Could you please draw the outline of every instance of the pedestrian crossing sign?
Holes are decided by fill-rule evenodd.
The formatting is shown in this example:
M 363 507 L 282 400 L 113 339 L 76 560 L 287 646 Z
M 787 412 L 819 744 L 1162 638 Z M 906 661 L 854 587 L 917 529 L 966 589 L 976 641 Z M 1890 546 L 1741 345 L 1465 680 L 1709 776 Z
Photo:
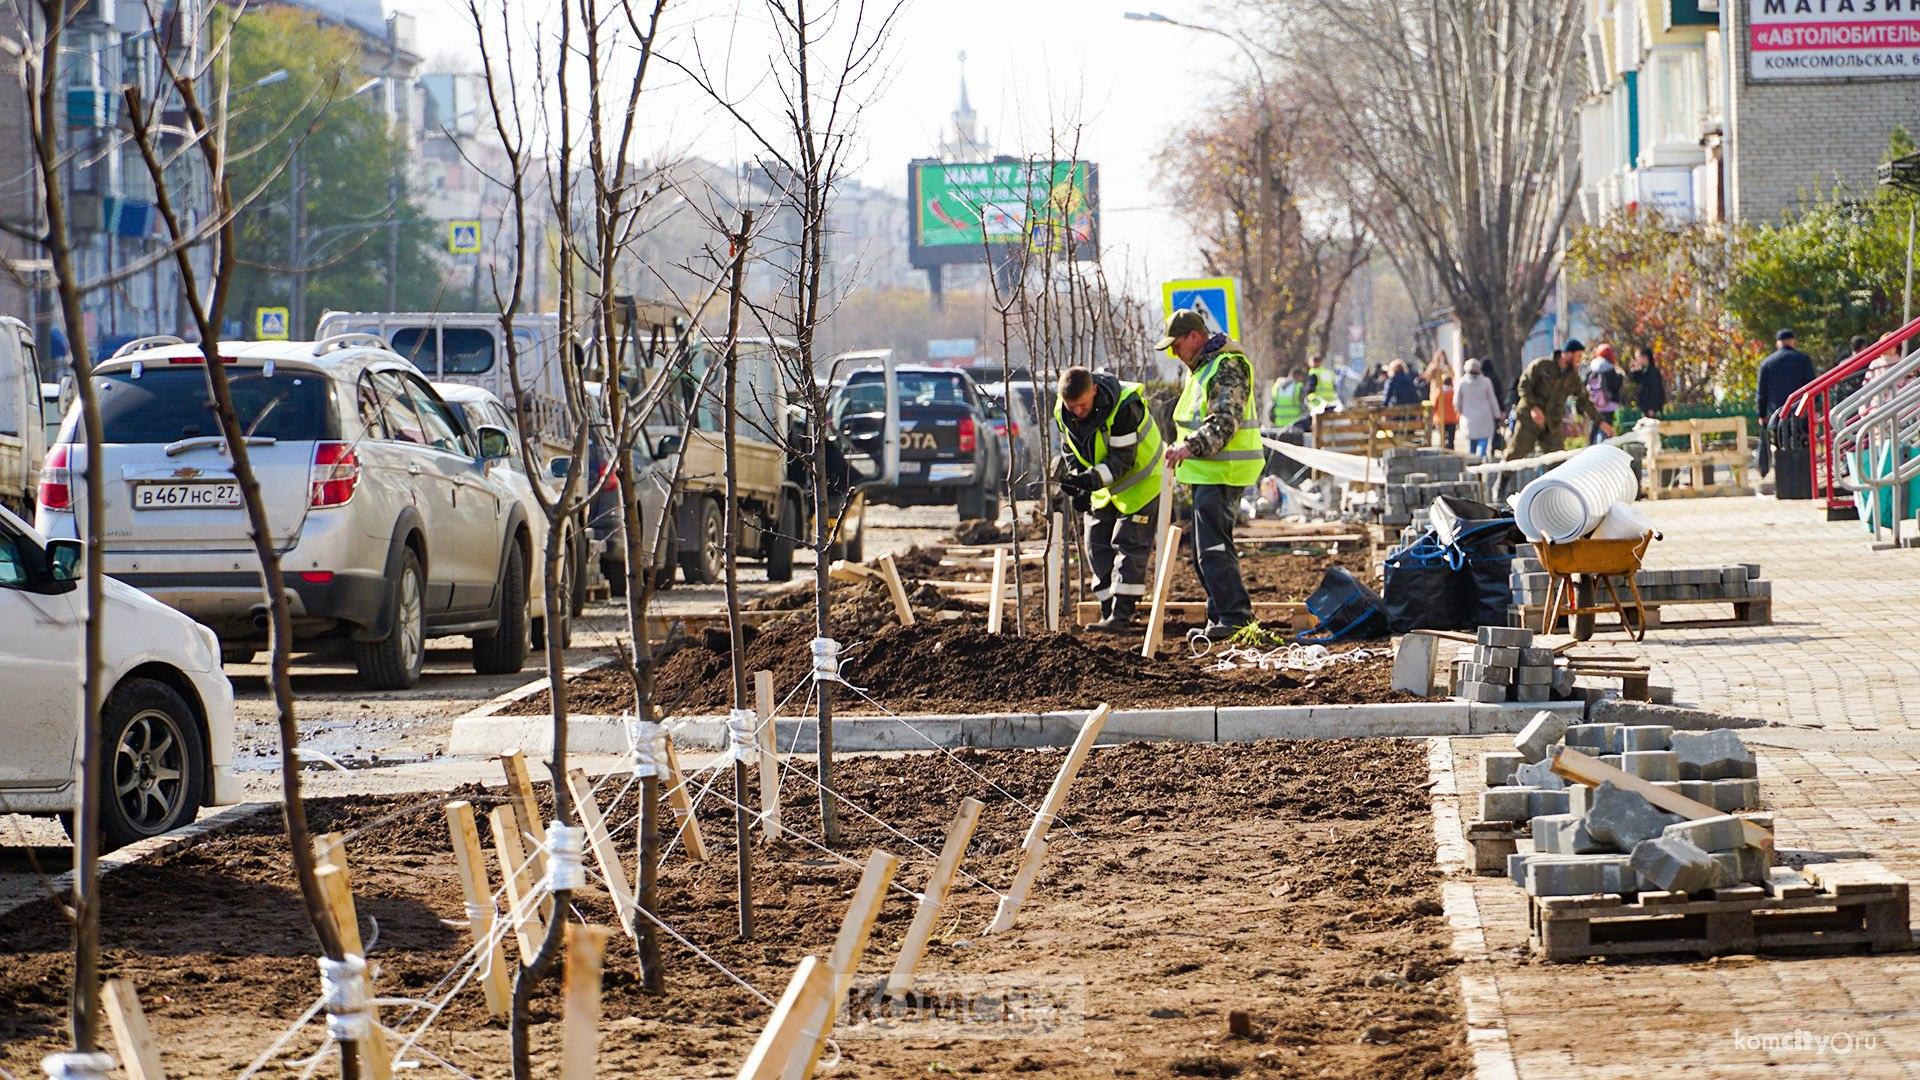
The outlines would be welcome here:
M 482 249 L 482 223 L 477 220 L 453 220 L 448 223 L 448 250 L 452 255 L 478 255 Z
M 1236 341 L 1240 336 L 1239 307 L 1239 282 L 1231 276 L 1214 278 L 1177 280 L 1163 283 L 1164 314 L 1169 318 L 1176 310 L 1199 310 L 1206 318 L 1210 332 L 1223 332 Z
M 260 340 L 285 340 L 289 339 L 290 313 L 287 307 L 260 307 L 256 309 L 255 326 L 255 339 Z

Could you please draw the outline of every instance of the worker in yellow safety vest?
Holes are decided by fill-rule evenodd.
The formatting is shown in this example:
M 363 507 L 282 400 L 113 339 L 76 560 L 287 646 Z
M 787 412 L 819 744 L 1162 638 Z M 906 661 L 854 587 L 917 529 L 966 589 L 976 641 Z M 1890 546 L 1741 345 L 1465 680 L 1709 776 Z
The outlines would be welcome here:
M 1332 370 L 1325 365 L 1324 361 L 1317 361 L 1308 369 L 1306 403 L 1308 413 L 1315 415 L 1339 405 L 1339 400 L 1335 376 Z
M 1168 320 L 1157 348 L 1170 349 L 1188 370 L 1182 392 L 1172 414 L 1177 440 L 1165 453 L 1178 481 L 1191 486 L 1196 561 L 1207 598 L 1207 637 L 1215 642 L 1229 637 L 1254 620 L 1251 603 L 1240 570 L 1233 534 L 1243 491 L 1261 477 L 1265 459 L 1253 386 L 1253 365 L 1240 346 L 1222 333 L 1212 333 L 1199 311 L 1176 311 Z
M 1157 524 L 1158 501 L 1161 489 L 1162 438 L 1139 385 L 1075 365 L 1062 372 L 1058 382 L 1054 419 L 1064 448 L 1056 465 L 1059 486 L 1085 515 L 1086 558 L 1094 576 L 1094 590 L 1101 603 L 1101 619 L 1088 628 L 1101 633 L 1126 633 L 1145 590 Z

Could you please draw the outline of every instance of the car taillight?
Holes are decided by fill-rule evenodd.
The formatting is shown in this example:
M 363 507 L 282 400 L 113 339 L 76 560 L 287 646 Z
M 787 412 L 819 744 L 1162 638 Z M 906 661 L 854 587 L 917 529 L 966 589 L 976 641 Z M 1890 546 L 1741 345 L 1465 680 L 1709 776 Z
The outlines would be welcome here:
M 1017 423 L 1009 421 L 1007 426 L 1008 436 L 1017 438 L 1019 435 L 1019 429 Z
M 309 508 L 326 508 L 344 505 L 351 499 L 360 476 L 359 463 L 350 444 L 339 442 L 320 442 L 315 445 L 310 487 Z
M 958 448 L 960 452 L 970 453 L 976 450 L 976 438 L 975 421 L 970 417 L 964 417 L 959 421 L 958 432 Z
M 37 495 L 38 505 L 45 509 L 56 511 L 72 511 L 71 470 L 69 466 L 69 444 L 58 444 L 50 449 L 44 460 L 40 476 Z

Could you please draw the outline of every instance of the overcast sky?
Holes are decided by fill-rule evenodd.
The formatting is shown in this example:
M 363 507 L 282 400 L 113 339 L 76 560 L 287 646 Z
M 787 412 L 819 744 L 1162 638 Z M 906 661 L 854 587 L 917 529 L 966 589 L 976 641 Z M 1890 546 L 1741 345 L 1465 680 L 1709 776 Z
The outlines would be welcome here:
M 904 194 L 906 162 L 934 152 L 957 100 L 962 52 L 973 105 L 996 152 L 1021 156 L 1045 151 L 1050 120 L 1063 128 L 1074 118 L 1083 124 L 1080 156 L 1099 164 L 1105 257 L 1109 275 L 1129 274 L 1152 296 L 1160 280 L 1199 272 L 1154 182 L 1156 150 L 1231 77 L 1246 73 L 1246 57 L 1229 41 L 1171 26 L 1122 19 L 1127 10 L 1156 10 L 1183 21 L 1231 26 L 1206 0 L 1127 3 L 1110 0 L 909 0 L 893 38 L 889 81 L 865 118 L 857 175 L 861 181 Z M 669 6 L 677 21 L 669 35 L 687 58 L 689 35 L 696 35 L 710 64 L 724 68 L 734 92 L 765 108 L 778 98 L 767 82 L 769 37 L 760 0 L 682 0 Z M 680 74 L 662 65 L 653 76 L 643 140 L 651 157 L 690 153 L 730 163 L 753 156 L 754 144 Z M 423 52 L 446 49 L 458 16 L 451 0 L 388 0 L 421 18 Z

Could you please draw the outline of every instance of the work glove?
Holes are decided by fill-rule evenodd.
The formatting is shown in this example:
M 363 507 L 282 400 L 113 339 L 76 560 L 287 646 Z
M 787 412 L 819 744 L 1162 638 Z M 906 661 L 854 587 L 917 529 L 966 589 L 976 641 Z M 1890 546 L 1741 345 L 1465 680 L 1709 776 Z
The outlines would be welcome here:
M 1088 496 L 1100 486 L 1098 477 L 1090 471 L 1075 470 L 1060 476 L 1058 480 L 1059 487 L 1064 491 L 1077 496 Z
M 1089 492 L 1072 492 L 1071 497 L 1071 505 L 1074 511 L 1081 513 L 1088 513 L 1091 509 L 1091 496 Z

